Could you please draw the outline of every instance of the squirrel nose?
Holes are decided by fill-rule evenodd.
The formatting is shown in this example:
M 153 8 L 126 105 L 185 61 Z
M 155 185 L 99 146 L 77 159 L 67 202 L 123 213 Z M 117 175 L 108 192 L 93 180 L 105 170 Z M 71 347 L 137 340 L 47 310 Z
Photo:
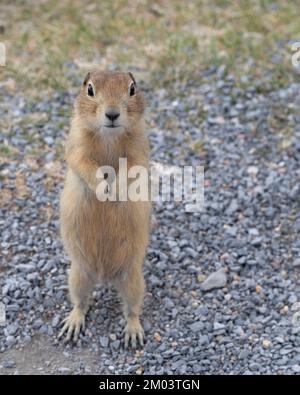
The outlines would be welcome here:
M 113 122 L 114 121 L 120 116 L 120 112 L 116 109 L 109 109 L 105 112 L 105 116 L 110 120 Z

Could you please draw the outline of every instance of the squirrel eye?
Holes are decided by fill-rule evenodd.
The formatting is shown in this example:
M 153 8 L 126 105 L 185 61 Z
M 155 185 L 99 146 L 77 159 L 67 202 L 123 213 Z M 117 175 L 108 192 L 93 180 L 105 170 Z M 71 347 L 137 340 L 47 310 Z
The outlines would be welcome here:
M 133 96 L 135 93 L 135 85 L 133 82 L 130 87 L 130 93 L 129 91 L 130 96 Z
M 89 83 L 88 86 L 88 91 L 87 91 L 89 96 L 93 97 L 94 95 L 94 93 L 92 85 Z

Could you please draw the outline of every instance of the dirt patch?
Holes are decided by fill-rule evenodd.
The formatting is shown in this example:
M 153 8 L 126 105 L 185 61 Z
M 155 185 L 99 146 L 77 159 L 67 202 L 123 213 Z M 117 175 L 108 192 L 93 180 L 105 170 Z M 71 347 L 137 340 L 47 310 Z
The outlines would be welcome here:
M 73 374 L 79 370 L 81 374 L 89 374 L 93 372 L 97 364 L 97 357 L 90 348 L 74 347 L 71 352 L 67 351 L 65 345 L 52 345 L 51 340 L 44 337 L 36 336 L 30 343 L 23 347 L 6 351 L 0 354 L 0 375 L 16 375 L 14 374 L 26 375 L 69 374 Z M 80 366 L 84 366 L 83 372 Z

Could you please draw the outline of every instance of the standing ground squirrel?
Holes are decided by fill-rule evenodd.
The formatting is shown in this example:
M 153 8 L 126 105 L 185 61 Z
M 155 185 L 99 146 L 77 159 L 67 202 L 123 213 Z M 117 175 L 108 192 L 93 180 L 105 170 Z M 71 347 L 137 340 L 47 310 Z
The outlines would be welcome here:
M 78 339 L 80 330 L 84 329 L 90 291 L 94 284 L 108 282 L 115 286 L 124 302 L 124 312 L 126 320 L 125 333 L 125 348 L 130 343 L 136 348 L 137 340 L 143 345 L 144 332 L 140 322 L 139 317 L 144 295 L 144 283 L 142 267 L 149 234 L 150 201 L 98 201 L 96 191 L 99 181 L 96 177 L 99 166 L 112 166 L 118 176 L 119 158 L 127 158 L 127 168 L 138 165 L 148 169 L 149 145 L 144 126 L 144 113 L 145 107 L 143 95 L 137 88 L 132 73 L 95 71 L 87 75 L 76 100 L 70 132 L 66 144 L 66 159 L 68 167 L 60 204 L 61 232 L 64 246 L 71 259 L 71 268 L 69 276 L 69 288 L 71 300 L 74 306 L 72 311 L 65 321 L 59 337 L 66 333 L 66 339 Z

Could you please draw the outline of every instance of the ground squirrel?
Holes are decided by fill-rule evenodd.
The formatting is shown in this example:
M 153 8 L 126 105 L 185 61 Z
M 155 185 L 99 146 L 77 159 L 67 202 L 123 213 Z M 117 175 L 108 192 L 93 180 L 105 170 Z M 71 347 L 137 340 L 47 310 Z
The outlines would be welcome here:
M 64 321 L 64 325 L 60 333 L 60 338 L 65 332 L 67 341 L 72 338 L 77 341 L 80 330 L 84 330 L 85 318 L 88 307 L 89 294 L 94 284 L 108 282 L 115 286 L 124 302 L 124 312 L 126 320 L 125 333 L 125 347 L 130 343 L 136 348 L 137 342 L 143 344 L 144 333 L 139 317 L 144 295 L 144 283 L 142 268 L 145 251 L 148 241 L 150 209 L 150 203 L 141 201 L 99 201 L 95 193 L 99 182 L 96 177 L 97 169 L 101 166 L 112 166 L 118 175 L 118 158 L 127 158 L 127 167 L 138 165 L 148 168 L 149 145 L 144 126 L 144 113 L 145 107 L 143 95 L 139 90 L 131 73 L 95 71 L 87 74 L 75 103 L 74 114 L 66 144 L 66 159 L 68 167 L 60 204 L 61 232 L 64 246 L 71 259 L 71 268 L 69 276 L 69 288 L 71 300 L 74 306 L 72 312 Z

